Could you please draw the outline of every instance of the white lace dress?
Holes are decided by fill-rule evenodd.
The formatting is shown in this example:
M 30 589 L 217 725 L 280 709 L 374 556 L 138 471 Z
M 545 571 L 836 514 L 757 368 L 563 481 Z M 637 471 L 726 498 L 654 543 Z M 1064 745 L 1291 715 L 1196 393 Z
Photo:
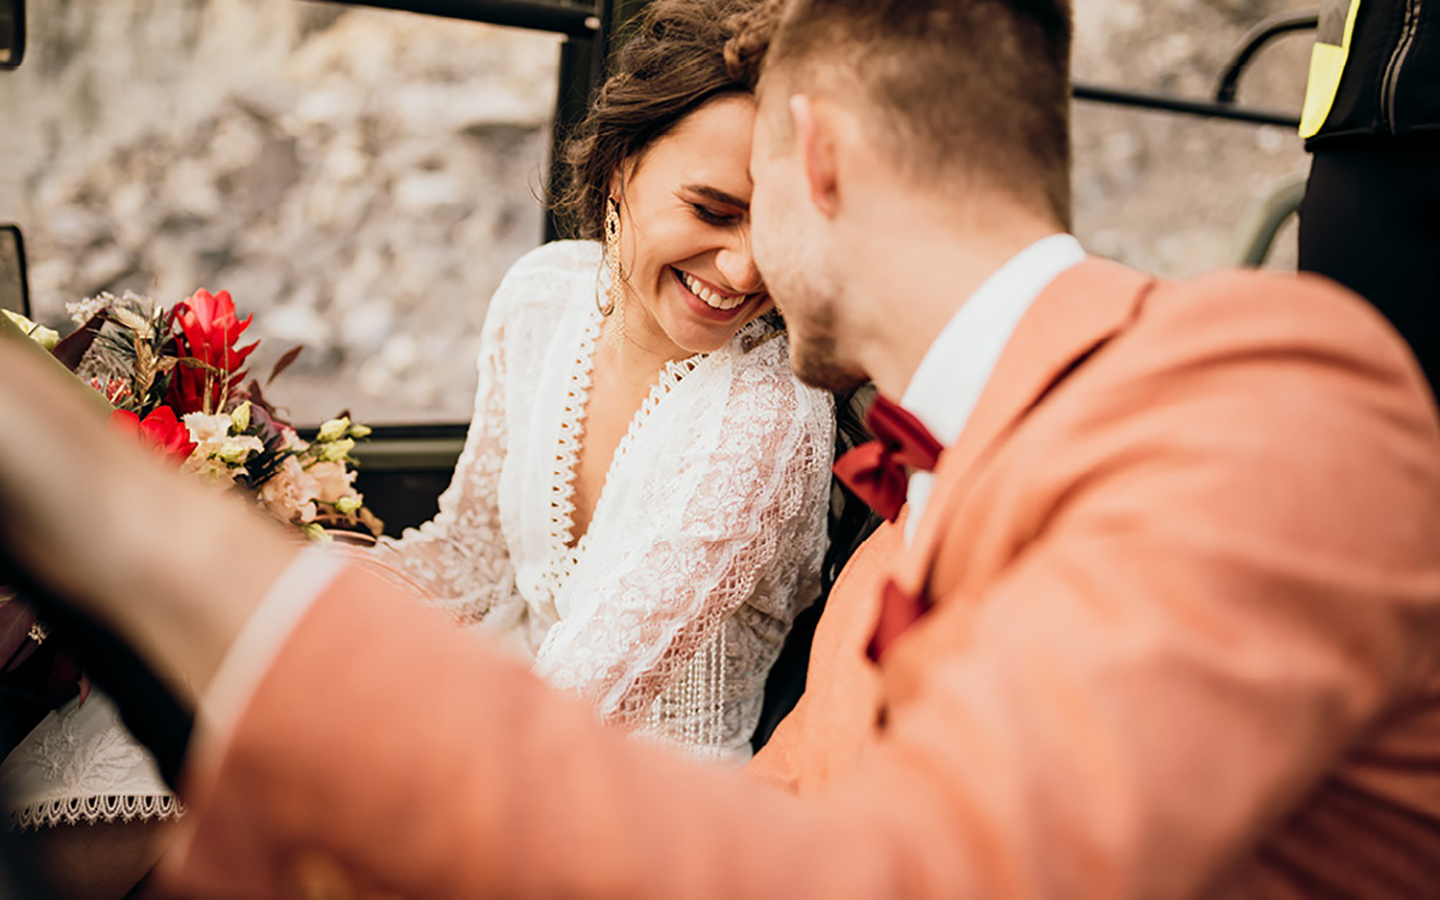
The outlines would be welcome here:
M 750 323 L 722 349 L 667 366 L 616 450 L 586 534 L 572 548 L 573 477 L 583 433 L 592 362 L 602 320 L 595 305 L 601 277 L 601 248 L 593 242 L 559 242 L 533 251 L 511 269 L 492 300 L 483 335 L 474 418 L 454 477 L 434 520 L 376 548 L 461 621 L 489 631 L 527 659 L 550 684 L 585 696 L 607 721 L 701 757 L 744 760 L 759 715 L 765 679 L 796 613 L 816 597 L 823 554 L 834 423 L 831 395 L 801 385 L 790 372 L 785 339 L 767 319 Z
M 815 598 L 824 545 L 834 414 L 829 394 L 804 387 L 790 375 L 785 340 L 768 321 L 755 321 L 718 352 L 672 364 L 664 371 L 617 450 L 586 535 L 571 549 L 573 474 L 583 429 L 591 362 L 601 322 L 595 303 L 602 254 L 593 242 L 564 242 L 541 247 L 515 265 L 493 298 L 482 341 L 475 415 L 454 478 L 432 522 L 376 549 L 464 623 L 492 631 L 554 685 L 587 696 L 605 719 L 700 757 L 743 760 L 759 715 L 765 678 L 795 614 Z M 125 731 L 109 698 L 95 690 L 82 708 L 74 701 L 44 719 L 0 765 L 0 794 L 10 806 L 10 823 L 23 829 L 85 823 L 169 819 L 184 811 L 161 779 L 152 756 Z
M 11 826 L 26 829 L 102 822 L 163 820 L 181 815 L 182 807 L 163 782 L 153 757 L 125 730 L 111 701 L 101 692 L 93 689 L 83 705 L 76 699 L 49 714 L 0 764 L 0 791 L 9 807 Z

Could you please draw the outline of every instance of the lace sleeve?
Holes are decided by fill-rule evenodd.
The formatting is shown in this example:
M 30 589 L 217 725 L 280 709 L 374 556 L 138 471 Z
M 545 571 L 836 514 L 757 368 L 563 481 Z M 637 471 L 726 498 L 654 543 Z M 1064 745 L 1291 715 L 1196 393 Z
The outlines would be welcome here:
M 813 591 L 824 538 L 825 501 L 833 436 L 833 416 L 829 395 L 798 385 L 782 360 L 779 368 L 742 367 L 731 378 L 717 439 L 708 443 L 680 430 L 666 459 L 676 461 L 676 470 L 647 480 L 635 520 L 622 522 L 623 543 L 615 545 L 612 559 L 575 585 L 574 612 L 552 628 L 538 656 L 535 668 L 555 686 L 578 691 L 594 703 L 603 717 L 630 726 L 637 725 L 653 701 L 738 606 L 748 602 L 789 619 L 797 592 Z
M 500 527 L 498 484 L 508 442 L 504 397 L 505 354 L 504 313 L 516 284 L 502 285 L 492 300 L 478 354 L 478 381 L 473 418 L 450 485 L 439 499 L 439 511 L 432 520 L 415 529 L 407 529 L 398 540 L 383 537 L 374 551 L 380 561 L 397 567 L 419 587 L 433 605 L 451 612 L 460 624 L 477 624 L 501 603 L 515 597 L 513 569 Z

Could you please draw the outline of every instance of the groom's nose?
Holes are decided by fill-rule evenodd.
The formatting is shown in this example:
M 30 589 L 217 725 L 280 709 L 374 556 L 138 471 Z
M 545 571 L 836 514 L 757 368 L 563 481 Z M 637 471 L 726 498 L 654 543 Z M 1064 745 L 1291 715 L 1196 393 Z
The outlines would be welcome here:
M 763 289 L 763 279 L 756 266 L 750 246 L 749 228 L 745 228 L 737 233 L 732 243 L 720 249 L 716 263 L 720 273 L 726 280 L 728 288 L 738 292 L 749 293 Z

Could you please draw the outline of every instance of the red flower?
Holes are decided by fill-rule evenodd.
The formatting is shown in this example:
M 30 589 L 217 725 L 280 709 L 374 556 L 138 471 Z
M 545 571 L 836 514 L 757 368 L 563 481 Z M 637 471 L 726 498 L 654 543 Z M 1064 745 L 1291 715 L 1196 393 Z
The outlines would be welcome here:
M 200 289 L 191 297 L 176 306 L 173 312 L 180 331 L 176 338 L 181 364 L 176 367 L 165 403 L 185 413 L 193 412 L 218 413 L 225 398 L 245 379 L 244 362 L 259 342 L 254 342 L 242 348 L 235 347 L 241 335 L 251 323 L 252 316 L 238 321 L 233 301 L 227 290 L 214 295 Z M 193 358 L 208 367 L 185 365 L 184 358 Z
M 197 445 L 191 438 L 188 428 L 178 419 L 171 408 L 162 405 L 154 410 L 142 421 L 136 413 L 126 410 L 114 410 L 109 418 L 112 425 L 122 431 L 139 436 L 145 442 L 179 465 L 187 460 Z

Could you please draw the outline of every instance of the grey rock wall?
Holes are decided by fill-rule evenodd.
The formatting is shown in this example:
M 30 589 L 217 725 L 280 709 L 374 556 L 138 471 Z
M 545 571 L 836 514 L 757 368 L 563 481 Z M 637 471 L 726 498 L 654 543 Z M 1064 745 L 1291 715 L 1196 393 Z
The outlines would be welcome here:
M 308 348 L 272 393 L 300 421 L 316 421 L 346 406 L 368 421 L 468 419 L 476 342 L 489 296 L 512 261 L 540 240 L 542 223 L 538 197 L 548 141 L 558 43 L 548 36 L 401 14 L 281 0 L 30 0 L 31 53 L 13 79 L 0 80 L 1 149 L 9 175 L 0 184 L 0 219 L 19 221 L 26 229 L 34 303 L 42 318 L 63 321 L 63 303 L 104 290 L 134 289 L 171 303 L 200 287 L 229 290 L 242 310 L 257 313 L 250 333 L 262 339 L 257 372 L 297 342 Z
M 556 39 L 518 31 L 298 0 L 30 0 L 31 46 L 25 67 L 0 79 L 0 221 L 17 221 L 26 229 L 36 310 L 52 325 L 64 322 L 63 303 L 106 290 L 135 289 L 172 303 L 199 287 L 231 291 L 263 342 L 257 370 L 297 342 L 309 348 L 273 391 L 299 421 L 316 421 L 345 406 L 368 422 L 468 419 L 475 345 L 489 296 L 508 265 L 540 238 L 539 191 L 555 89 Z M 1161 273 L 1180 276 L 1227 263 L 1247 208 L 1306 167 L 1297 137 L 1280 129 L 1218 124 L 1081 103 L 1074 111 L 1076 230 L 1091 249 Z M 1267 14 L 1308 4 L 1291 0 L 1077 0 L 1077 78 L 1201 97 L 1208 94 L 1226 56 L 1245 28 Z M 1302 35 L 1263 55 L 1240 95 L 1247 104 L 1299 111 L 1309 42 Z M 1293 266 L 1293 231 L 1282 236 L 1274 264 Z

